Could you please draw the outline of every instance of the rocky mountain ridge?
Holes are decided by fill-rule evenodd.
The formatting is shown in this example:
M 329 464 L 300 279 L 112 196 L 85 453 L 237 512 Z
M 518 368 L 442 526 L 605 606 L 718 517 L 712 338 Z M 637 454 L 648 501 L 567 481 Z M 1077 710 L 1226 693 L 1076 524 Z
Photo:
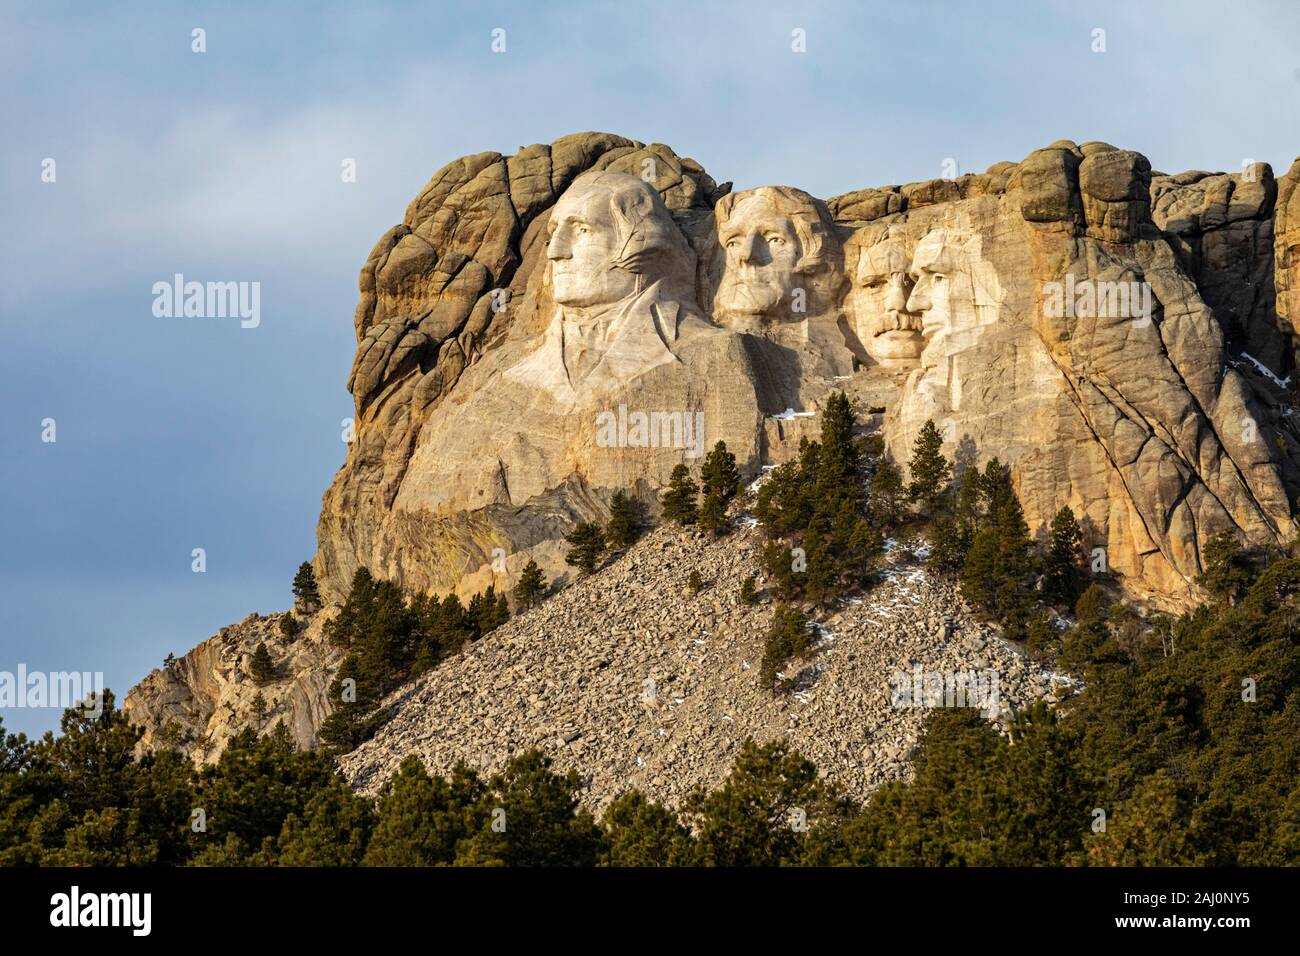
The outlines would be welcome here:
M 612 492 L 627 489 L 654 508 L 671 467 L 724 438 L 749 479 L 792 454 L 802 436 L 816 434 L 825 396 L 843 388 L 900 461 L 926 418 L 941 424 L 949 458 L 1006 461 L 1033 529 L 1066 503 L 1082 518 L 1088 542 L 1131 597 L 1174 610 L 1194 602 L 1204 540 L 1224 528 L 1259 546 L 1289 542 L 1300 481 L 1300 437 L 1292 402 L 1300 313 L 1300 160 L 1279 180 L 1265 163 L 1234 173 L 1158 173 L 1142 155 L 1101 143 L 1064 142 L 956 179 L 861 189 L 823 201 L 784 185 L 737 193 L 667 146 L 587 132 L 516 153 L 467 156 L 441 169 L 375 247 L 361 271 L 356 356 L 348 384 L 356 403 L 356 438 L 322 505 L 315 568 L 327 602 L 337 604 L 361 565 L 411 591 L 476 593 L 491 583 L 508 590 L 530 558 L 565 579 L 563 534 L 581 520 L 605 520 Z M 149 748 L 168 741 L 210 760 L 240 727 L 283 718 L 300 745 L 313 746 L 341 653 L 322 638 L 327 609 L 294 642 L 283 642 L 270 617 L 243 621 L 143 680 L 125 701 Z M 401 693 L 468 722 L 437 729 L 406 704 L 382 736 L 344 761 L 359 786 L 374 786 L 405 747 L 435 762 L 477 754 L 494 767 L 507 746 L 559 740 L 584 726 L 580 709 L 568 731 L 554 691 L 532 709 L 516 700 L 497 728 L 475 727 L 480 681 L 509 682 L 535 642 L 562 641 L 557 682 L 580 681 L 601 612 L 584 581 Z M 760 735 L 787 731 L 790 713 L 713 673 L 681 667 L 698 690 L 666 708 L 725 764 L 723 723 Z M 564 743 L 561 758 L 590 747 L 593 800 L 606 799 L 616 771 L 673 801 L 681 792 L 653 779 L 709 775 L 654 747 L 639 713 L 617 710 L 647 767 L 618 764 L 606 743 Z M 710 595 L 713 613 L 676 622 L 718 657 L 751 653 L 766 613 Z M 911 746 L 902 723 L 875 739 L 822 722 L 825 750 L 807 737 L 808 755 L 840 774 L 853 747 L 877 780 L 903 765 L 871 747 Z M 858 658 L 883 668 L 899 638 L 881 638 L 853 607 L 822 655 L 859 641 Z M 667 634 L 624 646 L 604 668 L 623 686 L 648 667 L 646 648 L 677 662 L 681 651 Z M 705 577 L 734 578 L 753 546 L 745 537 L 733 548 L 697 543 Z M 603 412 L 661 416 L 641 445 L 625 427 L 612 446 L 599 429 Z M 966 615 L 952 589 L 925 577 L 926 619 Z M 281 672 L 263 688 L 247 678 L 248 655 L 264 639 Z M 617 575 L 648 568 L 645 544 L 603 573 L 631 598 L 652 600 Z M 673 613 L 697 604 L 679 601 L 680 580 L 656 565 L 650 585 Z M 579 682 L 573 706 L 610 716 L 616 703 Z M 619 626 L 654 634 L 663 609 L 648 603 Z M 698 562 L 681 540 L 662 530 L 650 537 L 690 566 Z M 861 703 L 843 704 L 863 725 L 879 718 Z M 1102 302 L 1132 290 L 1119 315 L 1097 306 Z M 948 644 L 936 639 L 929 652 L 941 664 Z M 834 709 L 839 693 L 822 695 L 820 707 Z M 269 714 L 251 712 L 260 692 Z
M 843 381 L 889 372 L 899 379 L 879 405 L 890 450 L 901 459 L 927 417 L 943 425 L 947 451 L 1007 461 L 1033 528 L 1066 503 L 1084 518 L 1090 540 L 1133 596 L 1171 607 L 1187 606 L 1205 539 L 1226 528 L 1259 545 L 1290 540 L 1292 502 L 1300 491 L 1300 439 L 1287 394 L 1297 346 L 1291 302 L 1297 267 L 1295 169 L 1279 182 L 1265 163 L 1234 173 L 1160 174 L 1140 154 L 1101 143 L 1058 141 L 1024 159 L 953 179 L 858 190 L 823 201 L 788 186 L 734 194 L 667 146 L 590 132 L 527 148 L 511 158 L 490 152 L 458 160 L 441 170 L 375 248 L 361 273 L 357 355 L 349 385 L 357 405 L 357 438 L 323 503 L 316 570 L 327 595 L 338 600 L 359 565 L 416 590 L 476 592 L 490 583 L 511 583 L 528 559 L 563 574 L 561 535 L 577 521 L 601 519 L 613 491 L 631 488 L 652 504 L 683 448 L 603 446 L 596 422 L 617 408 L 701 415 L 706 444 L 725 439 L 748 476 L 791 453 L 777 418 L 787 410 L 812 414 Z M 608 294 L 625 311 L 589 349 L 606 360 L 577 378 L 566 356 L 592 310 L 555 282 L 573 260 L 556 208 L 571 220 L 580 202 L 613 240 L 626 220 L 596 207 L 644 203 L 637 215 L 654 253 L 626 271 L 612 258 L 583 274 L 587 289 L 631 273 L 641 284 Z M 770 236 L 796 251 L 740 262 L 734 250 Z M 1092 307 L 1050 307 L 1059 287 L 1088 291 Z
M 291 640 L 280 631 L 281 614 L 263 615 L 251 614 L 150 673 L 128 693 L 122 706 L 130 721 L 144 730 L 139 746 L 141 752 L 167 746 L 187 753 L 197 761 L 215 761 L 232 737 L 248 726 L 262 732 L 282 721 L 297 745 L 305 749 L 318 745 L 317 730 L 332 708 L 327 689 L 344 654 L 324 637 L 323 625 L 329 614 L 319 613 L 312 616 Z M 259 644 L 265 644 L 275 666 L 274 679 L 260 685 L 252 672 L 252 658 Z M 258 715 L 256 702 L 260 695 L 266 709 Z

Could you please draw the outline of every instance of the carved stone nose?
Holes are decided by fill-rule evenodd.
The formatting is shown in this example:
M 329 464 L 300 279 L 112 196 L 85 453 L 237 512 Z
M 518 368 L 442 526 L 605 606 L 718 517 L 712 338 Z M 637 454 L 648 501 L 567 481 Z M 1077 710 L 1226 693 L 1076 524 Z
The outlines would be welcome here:
M 570 244 L 563 236 L 562 231 L 557 231 L 551 238 L 547 245 L 546 253 L 548 259 L 564 259 L 571 258 Z
M 908 307 L 908 297 L 903 276 L 895 275 L 890 278 L 884 302 L 885 310 L 891 312 L 899 312 L 906 311 Z
M 759 257 L 760 253 L 760 238 L 755 233 L 744 237 L 741 241 L 739 257 L 740 261 L 748 263 L 756 261 Z

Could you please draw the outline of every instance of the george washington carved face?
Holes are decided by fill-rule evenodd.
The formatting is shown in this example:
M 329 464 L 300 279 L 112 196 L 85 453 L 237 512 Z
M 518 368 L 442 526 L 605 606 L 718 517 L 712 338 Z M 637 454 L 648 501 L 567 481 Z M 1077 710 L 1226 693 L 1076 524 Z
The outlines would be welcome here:
M 832 220 L 824 205 L 805 192 L 788 187 L 764 187 L 723 197 L 715 208 L 718 241 L 724 257 L 723 273 L 714 298 L 714 318 L 721 324 L 734 328 L 755 328 L 767 324 L 799 321 L 826 307 L 831 274 L 840 275 L 835 261 L 838 251 Z
M 610 305 L 634 295 L 675 268 L 680 268 L 683 241 L 657 191 L 633 175 L 602 171 L 580 175 L 559 200 L 551 215 L 546 253 L 550 265 L 553 299 L 561 305 L 582 308 Z

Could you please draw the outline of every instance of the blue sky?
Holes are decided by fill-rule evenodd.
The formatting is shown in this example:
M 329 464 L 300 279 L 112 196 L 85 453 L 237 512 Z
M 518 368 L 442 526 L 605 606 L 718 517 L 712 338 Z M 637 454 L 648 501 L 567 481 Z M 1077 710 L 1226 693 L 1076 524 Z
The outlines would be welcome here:
M 320 497 L 344 455 L 338 424 L 353 408 L 344 386 L 352 355 L 356 275 L 370 247 L 438 168 L 464 153 L 515 148 L 587 129 L 666 143 L 738 188 L 785 182 L 825 197 L 859 187 L 934 178 L 950 156 L 964 173 L 1023 156 L 1058 138 L 1101 139 L 1146 153 L 1158 170 L 1239 169 L 1244 159 L 1270 161 L 1280 174 L 1300 152 L 1300 8 L 1288 3 L 716 3 L 659 1 L 654 3 L 6 3 L 0 13 L 0 188 L 5 228 L 0 231 L 0 669 L 102 671 L 119 696 L 169 652 L 182 653 L 230 621 L 287 607 L 293 569 L 312 554 Z M 180 272 L 193 279 L 261 282 L 261 326 L 242 330 L 236 320 L 155 318 L 151 285 Z M 57 710 L 0 709 L 6 727 L 31 733 L 57 726 Z M 357 183 L 340 182 L 342 159 L 356 159 Z M 190 571 L 194 547 L 206 549 L 207 573 Z M 56 419 L 57 443 L 40 441 L 44 418 Z M 191 52 L 193 28 L 206 30 L 207 53 Z M 793 29 L 806 30 L 807 53 L 791 52 Z M 492 29 L 506 30 L 506 52 L 491 52 Z M 56 160 L 56 182 L 41 182 L 43 159 Z M 1092 52 L 1095 28 L 1106 30 L 1106 52 Z

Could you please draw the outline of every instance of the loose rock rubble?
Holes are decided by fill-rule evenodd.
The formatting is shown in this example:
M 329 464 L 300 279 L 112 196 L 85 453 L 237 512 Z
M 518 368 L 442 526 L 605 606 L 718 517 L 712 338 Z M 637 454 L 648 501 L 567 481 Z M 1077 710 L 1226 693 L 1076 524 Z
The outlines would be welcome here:
M 777 697 L 758 682 L 763 640 L 776 606 L 767 596 L 751 607 L 737 597 L 746 576 L 757 573 L 762 531 L 743 526 L 718 542 L 672 527 L 657 529 L 606 567 L 515 619 L 387 700 L 393 716 L 375 738 L 340 760 L 344 774 L 363 792 L 374 794 L 408 754 L 419 754 L 432 772 L 446 773 L 459 760 L 487 774 L 502 769 L 509 758 L 533 746 L 552 756 L 558 769 L 576 769 L 585 778 L 584 804 L 598 810 L 625 789 L 638 788 L 657 801 L 676 806 L 697 784 L 713 788 L 724 779 L 743 740 L 786 739 L 848 793 L 861 799 L 885 781 L 905 775 L 927 711 L 922 707 L 891 707 L 894 672 L 996 672 L 1001 704 L 996 720 L 1004 721 L 1027 701 L 1062 690 L 967 609 L 953 585 L 926 572 L 917 560 L 895 548 L 883 584 L 818 620 L 820 637 L 806 659 L 792 661 L 781 671 L 793 688 Z M 709 585 L 695 596 L 685 586 L 690 570 L 698 569 Z

